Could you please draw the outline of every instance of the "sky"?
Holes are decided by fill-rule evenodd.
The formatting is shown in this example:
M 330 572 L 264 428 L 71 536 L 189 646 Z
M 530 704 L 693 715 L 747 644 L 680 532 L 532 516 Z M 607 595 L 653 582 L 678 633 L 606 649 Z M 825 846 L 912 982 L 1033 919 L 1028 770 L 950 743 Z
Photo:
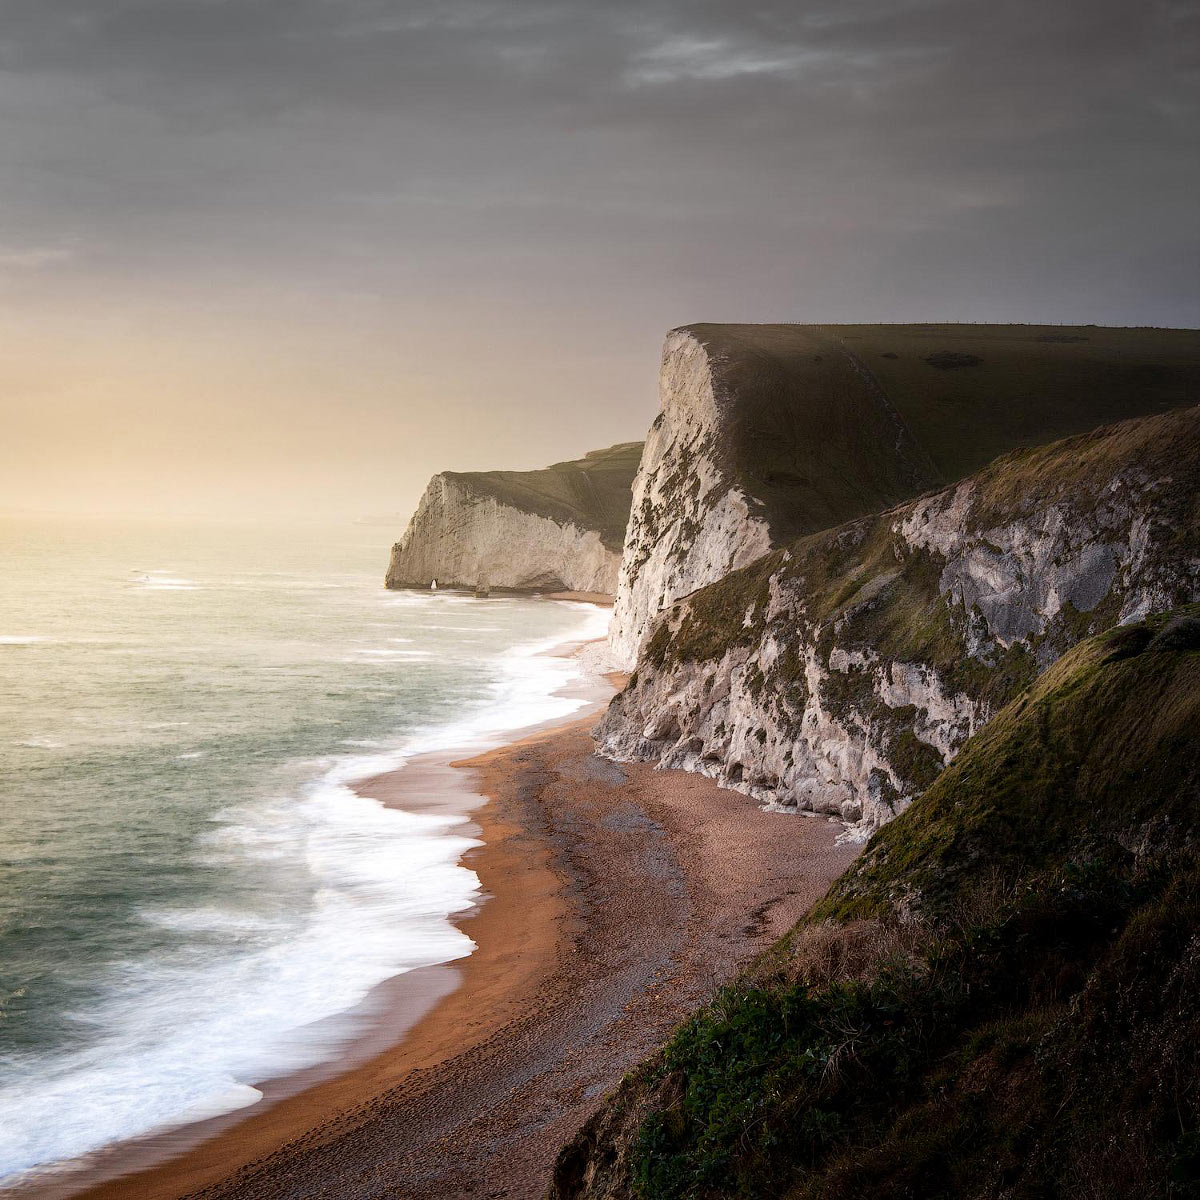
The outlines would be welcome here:
M 691 321 L 993 321 L 1200 326 L 1200 4 L 1192 0 L 508 0 L 0 0 L 0 509 L 162 513 L 407 515 L 433 471 L 533 467 L 643 435 L 657 408 L 657 366 L 664 332 Z

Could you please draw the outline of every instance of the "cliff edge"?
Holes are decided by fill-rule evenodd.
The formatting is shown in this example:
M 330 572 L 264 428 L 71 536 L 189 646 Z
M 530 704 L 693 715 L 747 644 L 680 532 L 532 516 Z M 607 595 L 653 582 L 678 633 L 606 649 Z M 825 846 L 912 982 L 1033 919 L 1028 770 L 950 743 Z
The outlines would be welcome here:
M 643 446 L 637 442 L 620 444 L 536 471 L 444 472 L 433 476 L 401 540 L 393 546 L 386 578 L 388 588 L 443 586 L 476 588 L 482 586 L 519 590 L 566 590 L 610 594 L 615 592 L 622 542 L 630 506 L 632 482 Z
M 912 1197 L 1179 1197 L 1195 1195 L 1200 1178 L 1200 898 L 1200 614 L 1195 606 L 1101 634 L 1068 653 L 967 742 L 958 758 L 907 812 L 880 831 L 826 899 L 777 944 L 679 1029 L 664 1049 L 627 1077 L 559 1157 L 550 1194 L 556 1200 L 778 1196 L 798 1200 L 907 1200 Z
M 1009 449 L 1042 444 L 1112 422 L 1194 402 L 1200 390 L 1200 335 L 1197 331 L 1082 327 L 935 325 L 833 326 L 696 324 L 673 330 L 666 338 L 660 378 L 661 410 L 649 433 L 635 485 L 609 642 L 618 660 L 631 668 L 650 622 L 663 607 L 803 534 L 824 530 L 965 477 Z
M 1012 452 L 960 483 L 901 506 L 798 540 L 680 601 L 653 621 L 628 687 L 613 700 L 598 730 L 599 749 L 607 756 L 699 772 L 772 804 L 833 814 L 871 831 L 905 809 L 994 713 L 1081 638 L 1200 598 L 1200 407 L 1121 423 L 1033 450 Z

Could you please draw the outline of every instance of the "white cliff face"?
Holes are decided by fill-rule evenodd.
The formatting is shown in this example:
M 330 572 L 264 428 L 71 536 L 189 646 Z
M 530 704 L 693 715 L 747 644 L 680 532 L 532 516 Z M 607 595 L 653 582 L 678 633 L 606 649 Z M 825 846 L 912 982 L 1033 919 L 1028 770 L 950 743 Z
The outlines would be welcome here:
M 433 579 L 443 586 L 581 591 L 614 594 L 620 562 L 620 554 L 604 545 L 599 532 L 525 511 L 474 491 L 459 478 L 439 474 L 432 479 L 401 541 L 394 546 L 387 575 L 388 587 L 428 587 Z
M 722 403 L 716 394 L 708 350 L 687 329 L 670 332 L 665 343 L 660 380 L 661 411 L 648 436 L 633 490 L 633 498 L 610 633 L 610 645 L 617 662 L 632 667 L 640 642 L 651 619 L 671 602 L 764 554 L 771 546 L 766 522 L 752 514 L 746 497 L 717 461 L 715 441 L 722 433 Z
M 801 533 L 826 528 L 922 492 L 938 479 L 935 467 L 871 373 L 840 339 L 809 326 L 697 326 L 673 330 L 666 339 L 660 376 L 661 410 L 646 442 L 636 481 L 610 638 L 615 656 L 629 667 L 653 618 L 669 604 L 741 567 Z
M 636 682 L 612 704 L 599 729 L 599 752 L 620 761 L 656 761 L 660 766 L 702 773 L 771 807 L 828 814 L 858 826 L 857 836 L 864 836 L 907 806 L 928 780 L 912 781 L 910 767 L 895 758 L 879 708 L 905 726 L 925 750 L 926 764 L 945 765 L 989 715 L 987 707 L 963 693 L 948 693 L 935 672 L 922 664 L 870 661 L 858 666 L 845 657 L 831 663 L 811 641 L 802 646 L 801 702 L 792 704 L 769 693 L 779 682 L 772 668 L 781 653 L 781 641 L 769 637 L 759 653 L 733 649 L 714 664 L 688 664 L 671 672 L 668 679 L 639 665 Z M 848 678 L 857 694 L 853 703 L 833 702 Z
M 1122 624 L 1167 606 L 1173 583 L 1162 586 L 1161 574 L 1173 566 L 1150 551 L 1155 520 L 1153 502 L 1154 481 L 1134 470 L 1113 478 L 1085 512 L 1070 503 L 1052 503 L 1038 513 L 990 527 L 973 539 L 963 540 L 962 525 L 970 516 L 972 489 L 969 484 L 919 502 L 903 523 L 903 536 L 911 545 L 934 550 L 946 561 L 938 585 L 943 595 L 952 596 L 959 607 L 974 614 L 971 643 L 991 641 L 1006 649 L 1044 634 L 1050 622 L 1068 609 L 1089 614 L 1111 595 L 1122 597 L 1117 618 Z
M 1010 464 L 887 513 L 810 537 L 676 604 L 652 623 L 629 687 L 614 699 L 597 732 L 601 753 L 620 760 L 642 760 L 705 774 L 770 805 L 826 813 L 855 824 L 862 837 L 907 807 L 991 715 L 1076 642 L 1113 625 L 1200 599 L 1200 409 L 1117 425 L 1090 440 L 1109 453 L 1087 472 L 1073 474 L 1080 438 L 1044 455 L 1035 474 L 1014 486 Z

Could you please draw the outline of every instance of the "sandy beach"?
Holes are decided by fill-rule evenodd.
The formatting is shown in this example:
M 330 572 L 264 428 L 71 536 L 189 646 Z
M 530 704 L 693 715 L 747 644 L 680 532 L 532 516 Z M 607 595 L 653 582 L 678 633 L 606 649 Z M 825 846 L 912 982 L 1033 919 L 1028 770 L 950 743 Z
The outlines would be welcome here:
M 587 715 L 454 765 L 434 755 L 360 785 L 360 790 L 388 804 L 469 809 L 483 843 L 464 860 L 479 876 L 486 899 L 461 924 L 479 948 L 459 963 L 415 971 L 388 982 L 372 998 L 372 1034 L 335 1068 L 266 1085 L 260 1105 L 186 1130 L 115 1149 L 70 1190 L 93 1200 L 175 1200 L 183 1196 L 253 1200 L 271 1197 L 533 1197 L 544 1192 L 555 1152 L 632 1065 L 659 1044 L 669 1029 L 742 963 L 795 921 L 852 859 L 856 848 L 835 845 L 839 827 L 822 819 L 762 812 L 754 801 L 697 776 L 613 764 L 594 757 L 589 733 L 600 697 L 593 692 Z

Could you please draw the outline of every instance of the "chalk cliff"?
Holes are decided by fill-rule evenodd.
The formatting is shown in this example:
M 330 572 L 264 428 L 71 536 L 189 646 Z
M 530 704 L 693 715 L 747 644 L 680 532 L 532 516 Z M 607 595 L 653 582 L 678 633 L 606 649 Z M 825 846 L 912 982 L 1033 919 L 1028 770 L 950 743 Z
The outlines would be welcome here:
M 633 493 L 610 639 L 615 658 L 631 667 L 651 619 L 668 604 L 794 539 L 888 507 L 934 487 L 963 478 L 1014 446 L 1041 444 L 1109 422 L 1192 402 L 1200 389 L 1200 336 L 1194 331 L 1008 326 L 834 326 L 697 324 L 672 331 L 666 338 L 660 380 L 661 410 L 647 438 Z
M 1013 451 L 971 478 L 901 506 L 799 539 L 679 601 L 652 622 L 629 686 L 613 701 L 598 730 L 600 750 L 608 756 L 697 771 L 773 804 L 835 814 L 869 832 L 901 811 L 932 782 L 970 735 L 1066 650 L 1086 636 L 1200 598 L 1200 409 L 1190 408 L 1118 424 L 1031 451 Z
M 435 578 L 440 586 L 489 587 L 524 590 L 569 590 L 614 594 L 622 541 L 629 510 L 632 480 L 641 451 L 641 443 L 625 443 L 538 471 L 446 472 L 433 476 L 401 540 L 393 548 L 386 578 L 388 588 L 428 587 Z

